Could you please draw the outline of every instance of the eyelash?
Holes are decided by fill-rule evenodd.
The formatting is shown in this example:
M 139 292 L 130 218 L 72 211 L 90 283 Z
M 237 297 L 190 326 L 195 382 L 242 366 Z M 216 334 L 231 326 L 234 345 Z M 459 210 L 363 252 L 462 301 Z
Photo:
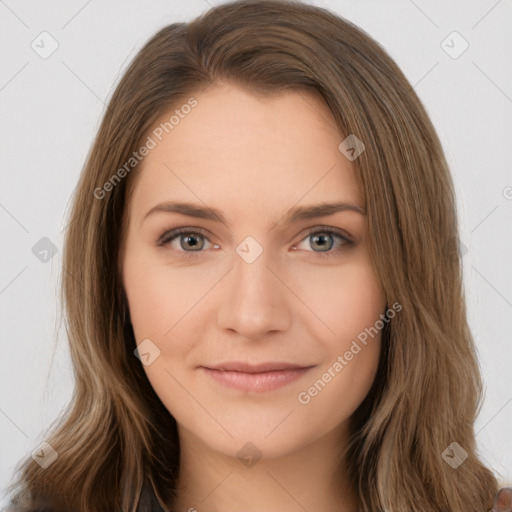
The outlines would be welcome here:
M 317 256 L 322 258 L 335 256 L 335 255 L 344 250 L 353 243 L 350 239 L 337 230 L 330 228 L 323 228 L 321 229 L 315 228 L 310 230 L 300 242 L 304 241 L 305 239 L 314 234 L 327 234 L 335 236 L 342 240 L 342 243 L 338 247 L 325 252 L 307 251 L 310 252 L 314 252 Z M 200 229 L 193 230 L 189 228 L 178 228 L 164 232 L 158 240 L 156 245 L 163 247 L 169 244 L 178 237 L 183 234 L 191 235 L 200 235 L 209 241 L 207 235 Z M 189 251 L 177 250 L 180 258 L 187 259 L 196 257 L 200 253 L 205 251 Z

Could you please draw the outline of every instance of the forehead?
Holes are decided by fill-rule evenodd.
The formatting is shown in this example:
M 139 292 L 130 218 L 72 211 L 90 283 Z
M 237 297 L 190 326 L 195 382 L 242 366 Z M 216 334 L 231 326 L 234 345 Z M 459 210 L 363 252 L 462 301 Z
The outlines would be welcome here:
M 190 96 L 197 102 L 193 108 L 180 110 L 180 104 L 162 115 L 149 134 L 156 144 L 143 159 L 136 170 L 138 175 L 131 203 L 137 215 L 142 215 L 157 202 L 172 199 L 200 201 L 224 210 L 226 204 L 234 214 L 263 215 L 292 206 L 298 202 L 343 201 L 354 202 L 362 206 L 362 196 L 353 164 L 337 148 L 345 137 L 340 132 L 328 107 L 318 96 L 302 91 L 289 91 L 268 96 L 255 95 L 237 86 L 223 84 Z M 174 113 L 173 124 L 169 122 Z

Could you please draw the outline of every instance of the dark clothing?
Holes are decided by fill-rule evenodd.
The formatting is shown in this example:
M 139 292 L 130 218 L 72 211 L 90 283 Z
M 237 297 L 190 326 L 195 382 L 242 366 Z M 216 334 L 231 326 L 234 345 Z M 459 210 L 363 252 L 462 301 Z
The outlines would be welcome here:
M 151 485 L 145 485 L 143 487 L 137 512 L 167 512 L 162 507 L 155 495 Z M 489 512 L 512 512 L 512 487 L 508 487 L 504 488 L 501 488 L 496 494 L 494 498 L 493 507 Z
M 166 512 L 166 509 L 163 508 L 158 499 L 151 484 L 145 479 L 141 492 L 139 503 L 137 507 L 136 512 Z
M 150 483 L 145 482 L 142 488 L 139 502 L 137 507 L 136 512 L 167 512 L 158 499 Z M 489 512 L 512 512 L 512 487 L 506 487 L 499 490 L 494 497 L 493 508 Z M 1 512 L 26 512 L 15 506 L 12 502 Z M 32 510 L 29 512 L 50 512 L 52 511 L 48 508 L 43 507 L 36 510 Z

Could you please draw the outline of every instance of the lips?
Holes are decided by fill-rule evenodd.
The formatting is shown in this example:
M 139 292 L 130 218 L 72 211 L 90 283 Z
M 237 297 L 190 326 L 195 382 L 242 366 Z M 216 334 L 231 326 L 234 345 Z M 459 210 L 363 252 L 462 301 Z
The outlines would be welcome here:
M 206 368 L 223 371 L 235 371 L 254 374 L 257 373 L 263 373 L 275 371 L 291 370 L 295 370 L 312 367 L 307 365 L 302 365 L 283 362 L 265 362 L 257 364 L 250 364 L 242 362 L 227 362 L 216 365 L 204 367 Z
M 199 368 L 209 377 L 223 386 L 245 392 L 257 392 L 259 393 L 273 391 L 288 385 L 305 375 L 314 366 L 304 366 L 283 362 L 266 362 L 255 365 L 239 362 L 227 362 L 221 364 L 209 366 L 210 367 L 203 366 Z

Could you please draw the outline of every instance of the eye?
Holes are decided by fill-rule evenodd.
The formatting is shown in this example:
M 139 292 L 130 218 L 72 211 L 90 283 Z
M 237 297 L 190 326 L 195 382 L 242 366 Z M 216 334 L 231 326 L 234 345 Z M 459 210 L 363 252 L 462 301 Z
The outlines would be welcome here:
M 201 252 L 205 245 L 204 240 L 209 241 L 205 233 L 200 230 L 194 231 L 188 228 L 178 228 L 165 232 L 158 241 L 158 245 L 161 246 L 171 245 L 173 249 L 177 251 L 180 257 L 194 257 L 196 253 Z
M 317 253 L 317 255 L 322 257 L 334 255 L 354 244 L 347 236 L 346 236 L 336 229 L 330 228 L 324 228 L 320 230 L 316 227 L 315 230 L 310 231 L 307 235 L 301 242 L 301 243 L 309 239 L 310 246 L 314 248 L 315 247 L 320 249 L 319 251 L 315 250 L 313 252 Z M 337 242 L 332 240 L 337 238 Z

